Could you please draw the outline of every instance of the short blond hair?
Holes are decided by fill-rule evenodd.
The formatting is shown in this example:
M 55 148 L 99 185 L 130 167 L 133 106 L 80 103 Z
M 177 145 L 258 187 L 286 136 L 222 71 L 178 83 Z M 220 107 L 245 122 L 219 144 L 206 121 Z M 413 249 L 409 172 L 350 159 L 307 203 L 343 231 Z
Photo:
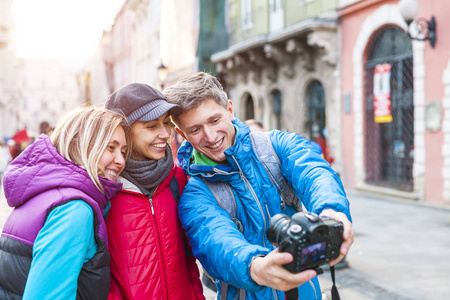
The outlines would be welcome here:
M 169 103 L 173 103 L 179 105 L 181 108 L 181 113 L 185 112 L 198 107 L 204 100 L 212 99 L 217 103 L 227 109 L 228 105 L 228 97 L 222 86 L 217 78 L 207 73 L 202 72 L 198 72 L 179 79 L 176 84 L 163 90 L 163 93 Z M 172 115 L 171 117 L 173 122 L 178 125 L 178 115 Z
M 69 112 L 60 119 L 50 137 L 53 144 L 59 153 L 66 159 L 82 167 L 88 172 L 89 176 L 99 190 L 105 192 L 100 182 L 99 175 L 104 175 L 104 171 L 99 165 L 99 161 L 111 138 L 116 128 L 121 125 L 124 130 L 127 144 L 127 149 L 125 159 L 129 156 L 132 147 L 131 142 L 131 130 L 126 121 L 124 116 L 119 114 L 102 108 L 84 107 L 79 107 Z

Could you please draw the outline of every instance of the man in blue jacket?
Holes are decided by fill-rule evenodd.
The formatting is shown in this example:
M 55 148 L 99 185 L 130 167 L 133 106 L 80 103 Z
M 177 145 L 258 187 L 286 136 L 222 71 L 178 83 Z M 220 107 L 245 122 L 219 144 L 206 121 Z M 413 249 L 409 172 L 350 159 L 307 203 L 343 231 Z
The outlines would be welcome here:
M 291 216 L 297 211 L 291 205 L 282 209 L 278 192 L 256 155 L 249 135 L 250 131 L 246 125 L 234 117 L 233 106 L 217 79 L 201 71 L 185 78 L 163 91 L 169 102 L 178 104 L 183 111 L 173 119 L 179 133 L 187 140 L 179 149 L 178 156 L 181 166 L 190 177 L 189 182 L 180 198 L 178 210 L 182 224 L 186 230 L 194 253 L 209 274 L 219 280 L 218 285 L 220 299 L 270 299 L 284 299 L 284 292 L 298 287 L 300 299 L 321 299 L 321 292 L 315 271 L 309 270 L 294 274 L 282 267 L 293 260 L 292 254 L 280 252 L 266 239 L 270 216 L 281 213 Z M 305 139 L 295 134 L 275 130 L 268 133 L 275 151 L 281 162 L 281 171 L 307 210 L 343 222 L 344 228 L 344 241 L 340 250 L 340 257 L 331 263 L 336 264 L 345 256 L 354 240 L 348 201 L 339 178 L 326 161 L 314 150 Z M 236 202 L 237 219 L 242 223 L 244 231 L 240 232 L 225 209 L 221 209 L 206 181 L 220 181 L 230 183 Z

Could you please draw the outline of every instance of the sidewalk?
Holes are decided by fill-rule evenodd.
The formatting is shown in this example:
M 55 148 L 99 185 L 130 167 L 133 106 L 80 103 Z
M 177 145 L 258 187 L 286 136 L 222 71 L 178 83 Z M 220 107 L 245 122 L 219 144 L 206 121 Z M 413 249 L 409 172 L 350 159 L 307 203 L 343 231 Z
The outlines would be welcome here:
M 450 299 L 450 260 L 446 257 L 450 252 L 450 207 L 434 207 L 413 202 L 395 200 L 349 192 L 348 197 L 350 201 L 355 235 L 355 241 L 346 257 L 350 267 L 336 271 L 337 286 L 342 300 L 389 299 L 396 299 L 400 300 Z M 323 290 L 330 300 L 331 277 L 328 271 L 319 277 Z

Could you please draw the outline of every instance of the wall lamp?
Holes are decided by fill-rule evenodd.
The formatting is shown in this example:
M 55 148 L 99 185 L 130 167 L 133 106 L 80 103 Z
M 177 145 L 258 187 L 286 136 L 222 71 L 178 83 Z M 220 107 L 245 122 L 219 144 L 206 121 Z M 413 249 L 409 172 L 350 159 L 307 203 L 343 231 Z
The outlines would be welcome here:
M 419 18 L 415 19 L 418 11 L 418 4 L 417 0 L 402 0 L 398 3 L 398 7 L 401 15 L 405 21 L 408 29 L 407 32 L 410 38 L 416 40 L 422 41 L 429 40 L 431 47 L 434 48 L 436 41 L 436 23 L 435 18 L 433 15 L 429 21 L 423 18 Z M 414 30 L 410 31 L 410 25 L 414 20 Z
M 161 65 L 157 67 L 157 72 L 158 80 L 161 86 L 161 90 L 163 90 L 168 76 L 168 70 L 166 66 L 165 67 L 161 61 Z
M 416 17 L 419 6 L 416 0 L 401 0 L 398 4 L 398 8 L 400 12 L 408 27 L 407 33 L 411 39 L 419 41 L 424 41 L 429 40 L 432 48 L 436 45 L 436 20 L 433 15 L 429 21 L 427 19 L 421 18 L 413 19 Z M 414 29 L 411 33 L 410 25 L 414 20 Z

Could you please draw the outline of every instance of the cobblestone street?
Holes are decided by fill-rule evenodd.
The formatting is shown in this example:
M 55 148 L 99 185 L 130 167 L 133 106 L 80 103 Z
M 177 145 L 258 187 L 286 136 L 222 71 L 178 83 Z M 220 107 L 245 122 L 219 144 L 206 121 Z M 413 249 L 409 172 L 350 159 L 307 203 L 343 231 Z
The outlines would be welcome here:
M 336 270 L 336 279 L 339 292 L 342 300 L 366 300 L 370 299 L 407 300 L 448 299 L 450 294 L 450 261 L 444 256 L 449 253 L 450 245 L 450 208 L 442 206 L 438 207 L 427 206 L 414 202 L 395 200 L 382 197 L 378 197 L 349 192 L 348 196 L 351 203 L 351 208 L 355 233 L 355 241 L 346 259 L 350 267 Z M 329 272 L 325 271 L 319 278 L 326 300 L 330 300 L 331 279 Z M 0 196 L 0 228 L 2 227 L 11 209 L 6 203 L 2 190 Z M 216 299 L 216 294 L 205 287 L 205 295 L 208 300 Z
M 444 256 L 449 253 L 450 245 L 450 207 L 434 207 L 421 205 L 415 202 L 392 200 L 382 197 L 369 196 L 355 193 L 349 193 L 348 197 L 351 203 L 351 209 L 355 234 L 355 241 L 347 257 L 349 268 L 337 270 L 336 277 L 338 289 L 343 300 L 388 299 L 396 299 L 401 300 L 450 299 L 450 261 Z M 328 271 L 320 277 L 322 288 L 330 300 L 331 279 Z

